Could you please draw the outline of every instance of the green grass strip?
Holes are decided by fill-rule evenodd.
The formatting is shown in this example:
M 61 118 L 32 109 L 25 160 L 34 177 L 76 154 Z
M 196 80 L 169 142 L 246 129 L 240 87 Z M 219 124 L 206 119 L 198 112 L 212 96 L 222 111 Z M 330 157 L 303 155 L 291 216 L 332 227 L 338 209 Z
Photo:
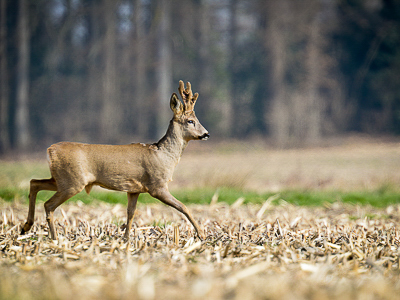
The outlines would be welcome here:
M 400 191 L 394 189 L 390 187 L 383 187 L 374 191 L 354 191 L 350 192 L 334 191 L 291 190 L 279 192 L 279 198 L 272 203 L 278 204 L 283 200 L 291 204 L 299 206 L 318 206 L 339 201 L 347 204 L 370 205 L 376 207 L 385 207 L 396 204 L 400 204 Z M 262 204 L 271 196 L 275 195 L 275 193 L 259 193 L 251 191 L 245 191 L 237 189 L 226 188 L 222 188 L 218 190 L 203 188 L 204 189 L 181 190 L 171 191 L 174 196 L 185 204 L 209 204 L 214 194 L 218 192 L 218 202 L 224 202 L 230 205 L 241 197 L 245 198 L 244 204 Z M 114 204 L 120 203 L 126 205 L 127 201 L 126 193 L 110 191 L 93 191 L 89 196 L 83 191 L 68 201 L 81 201 L 87 204 L 97 201 L 101 201 Z M 17 201 L 28 202 L 28 190 L 15 188 L 0 188 L 0 198 L 8 202 Z M 138 201 L 142 203 L 156 203 L 159 202 L 147 194 L 142 194 Z M 38 201 L 43 202 L 50 198 L 53 192 L 43 191 L 38 193 Z

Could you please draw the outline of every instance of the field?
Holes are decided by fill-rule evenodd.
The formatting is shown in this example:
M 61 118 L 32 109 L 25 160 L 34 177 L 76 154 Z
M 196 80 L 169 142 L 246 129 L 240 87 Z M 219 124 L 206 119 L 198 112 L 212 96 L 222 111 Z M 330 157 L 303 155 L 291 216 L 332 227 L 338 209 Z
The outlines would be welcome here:
M 27 235 L 19 236 L 20 226 L 25 220 L 27 213 L 26 191 L 30 178 L 48 177 L 45 162 L 40 158 L 36 160 L 5 160 L 0 162 L 0 213 L 0 299 L 72 299 L 78 297 L 85 299 L 378 299 L 397 299 L 400 291 L 400 193 L 398 188 L 400 181 L 400 143 L 350 140 L 333 147 L 290 150 L 278 150 L 234 144 L 222 144 L 212 150 L 195 145 L 185 153 L 175 173 L 171 189 L 183 198 L 197 198 L 199 204 L 187 204 L 195 217 L 199 220 L 207 235 L 206 241 L 199 242 L 190 224 L 176 211 L 159 203 L 143 199 L 145 203 L 139 205 L 129 242 L 123 240 L 121 227 L 125 220 L 124 195 L 109 198 L 109 194 L 96 191 L 91 198 L 80 194 L 56 211 L 55 218 L 59 240 L 56 244 L 48 238 L 42 199 L 38 201 L 35 224 Z M 299 199 L 305 195 L 314 202 L 306 206 Z M 107 203 L 107 199 L 115 199 L 116 204 Z

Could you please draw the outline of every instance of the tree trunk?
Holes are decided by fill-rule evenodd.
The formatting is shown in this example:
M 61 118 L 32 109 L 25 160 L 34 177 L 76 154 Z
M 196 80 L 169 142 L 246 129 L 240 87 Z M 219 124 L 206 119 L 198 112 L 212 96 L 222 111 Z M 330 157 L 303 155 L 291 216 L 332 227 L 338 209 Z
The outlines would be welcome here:
M 266 12 L 270 19 L 270 23 L 266 30 L 265 41 L 266 47 L 270 49 L 272 69 L 272 82 L 273 96 L 271 101 L 270 112 L 267 116 L 270 124 L 272 137 L 279 146 L 286 146 L 289 141 L 290 135 L 289 109 L 285 83 L 286 59 L 286 44 L 283 25 L 284 26 L 283 16 L 289 9 L 286 0 L 282 0 L 278 2 L 270 1 L 266 7 L 267 11 Z
M 87 117 L 88 115 L 87 126 L 90 137 L 89 142 L 93 142 L 97 143 L 101 141 L 102 137 L 102 129 L 101 124 L 102 120 L 99 117 L 101 112 L 103 99 L 103 92 L 101 88 L 102 86 L 102 68 L 101 64 L 100 53 L 102 49 L 101 33 L 103 26 L 102 22 L 101 5 L 93 0 L 91 1 L 86 1 L 88 8 L 86 15 L 88 27 L 87 50 L 86 57 L 87 55 L 87 85 L 86 89 L 87 99 Z
M 231 131 L 230 132 L 233 137 L 238 137 L 241 132 L 241 127 L 239 122 L 241 113 L 240 112 L 241 108 L 240 99 L 238 91 L 236 74 L 238 69 L 236 68 L 237 62 L 237 43 L 238 27 L 237 12 L 238 0 L 231 0 L 229 6 L 230 13 L 229 30 L 229 69 L 231 77 L 230 94 L 230 109 L 231 113 L 230 126 Z
M 28 15 L 28 8 L 26 0 L 19 0 L 18 32 L 18 59 L 17 82 L 16 116 L 16 145 L 18 150 L 26 150 L 30 142 L 29 135 L 29 109 L 28 105 L 29 81 L 29 38 Z
M 158 38 L 157 45 L 158 49 L 157 78 L 157 114 L 158 112 L 156 126 L 157 137 L 161 137 L 165 132 L 167 125 L 168 127 L 169 111 L 169 102 L 171 94 L 172 78 L 172 57 L 170 45 L 170 4 L 169 0 L 161 0 L 158 8 L 161 15 L 158 31 Z
M 144 23 L 142 19 L 143 17 L 143 6 L 142 1 L 138 0 L 135 3 L 134 15 L 135 31 L 135 43 L 133 46 L 135 53 L 135 58 L 134 83 L 135 81 L 134 99 L 137 110 L 135 113 L 137 122 L 135 122 L 137 134 L 142 138 L 147 137 L 148 131 L 148 120 L 149 116 L 148 111 L 149 107 L 146 92 L 146 72 L 147 50 L 147 45 L 145 37 Z
M 320 141 L 322 133 L 322 121 L 323 97 L 318 96 L 318 91 L 320 84 L 320 79 L 322 75 L 321 66 L 323 63 L 323 58 L 321 54 L 321 36 L 320 29 L 321 25 L 318 21 L 319 16 L 317 12 L 312 21 L 311 26 L 306 57 L 307 81 L 306 91 L 307 113 L 302 117 L 308 120 L 307 121 L 306 138 L 307 142 L 314 144 Z
M 116 17 L 115 4 L 114 0 L 105 0 L 104 3 L 105 25 L 105 33 L 103 49 L 104 49 L 104 59 L 105 63 L 103 77 L 103 99 L 101 115 L 101 133 L 103 142 L 115 142 L 118 137 L 119 129 L 119 124 L 118 109 L 119 105 L 117 91 L 116 70 L 115 66 L 116 62 Z
M 8 151 L 10 147 L 9 133 L 8 122 L 8 112 L 9 92 L 8 87 L 7 52 L 7 25 L 6 18 L 7 0 L 1 0 L 0 7 L 0 68 L 0 154 Z
M 211 10 L 209 1 L 201 0 L 198 9 L 199 13 L 196 22 L 199 27 L 199 39 L 198 46 L 199 55 L 198 64 L 199 68 L 198 81 L 199 83 L 194 92 L 199 91 L 201 101 L 197 108 L 197 110 L 202 119 L 204 124 L 210 124 L 215 122 L 213 114 L 208 112 L 218 110 L 216 101 L 212 101 L 212 90 L 214 79 L 213 60 L 213 56 L 210 52 L 211 48 L 211 39 L 212 33 L 210 16 Z M 220 108 L 221 103 L 218 103 Z

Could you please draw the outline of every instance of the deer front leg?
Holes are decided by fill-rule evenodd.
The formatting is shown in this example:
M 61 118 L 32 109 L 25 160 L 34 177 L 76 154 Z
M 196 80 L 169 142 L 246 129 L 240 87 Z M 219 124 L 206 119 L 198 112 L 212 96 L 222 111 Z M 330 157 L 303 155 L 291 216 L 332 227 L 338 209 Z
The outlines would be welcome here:
M 172 207 L 173 207 L 185 215 L 190 222 L 191 222 L 195 229 L 199 238 L 203 241 L 205 239 L 205 235 L 195 220 L 186 206 L 178 200 L 172 195 L 170 193 L 167 188 L 160 188 L 150 193 L 151 196 Z
M 33 224 L 34 224 L 35 208 L 37 193 L 42 190 L 46 190 L 55 191 L 57 190 L 57 185 L 54 179 L 52 178 L 50 179 L 46 179 L 40 180 L 32 179 L 30 182 L 29 205 L 29 210 L 27 220 L 23 227 L 22 226 L 21 234 L 24 234 L 29 231 Z
M 125 231 L 124 238 L 127 240 L 129 240 L 129 236 L 132 224 L 133 218 L 135 213 L 137 202 L 139 195 L 139 193 L 128 193 L 128 197 L 127 216 L 127 222 L 125 227 Z

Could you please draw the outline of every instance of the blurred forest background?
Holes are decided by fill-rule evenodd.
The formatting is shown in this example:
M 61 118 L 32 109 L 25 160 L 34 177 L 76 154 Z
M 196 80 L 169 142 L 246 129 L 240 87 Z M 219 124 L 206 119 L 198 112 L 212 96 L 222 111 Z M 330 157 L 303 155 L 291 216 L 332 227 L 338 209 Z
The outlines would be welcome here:
M 216 139 L 232 138 L 243 139 L 254 137 L 269 139 L 279 146 L 318 144 L 323 138 L 354 132 L 395 135 L 400 133 L 400 1 L 392 0 L 123 0 L 0 0 L 0 154 L 14 151 L 27 152 L 64 140 L 97 143 L 124 143 L 156 140 L 164 134 L 172 114 L 169 107 L 170 94 L 177 91 L 178 80 L 191 81 L 194 92 L 201 93 L 195 110 L 201 122 Z

